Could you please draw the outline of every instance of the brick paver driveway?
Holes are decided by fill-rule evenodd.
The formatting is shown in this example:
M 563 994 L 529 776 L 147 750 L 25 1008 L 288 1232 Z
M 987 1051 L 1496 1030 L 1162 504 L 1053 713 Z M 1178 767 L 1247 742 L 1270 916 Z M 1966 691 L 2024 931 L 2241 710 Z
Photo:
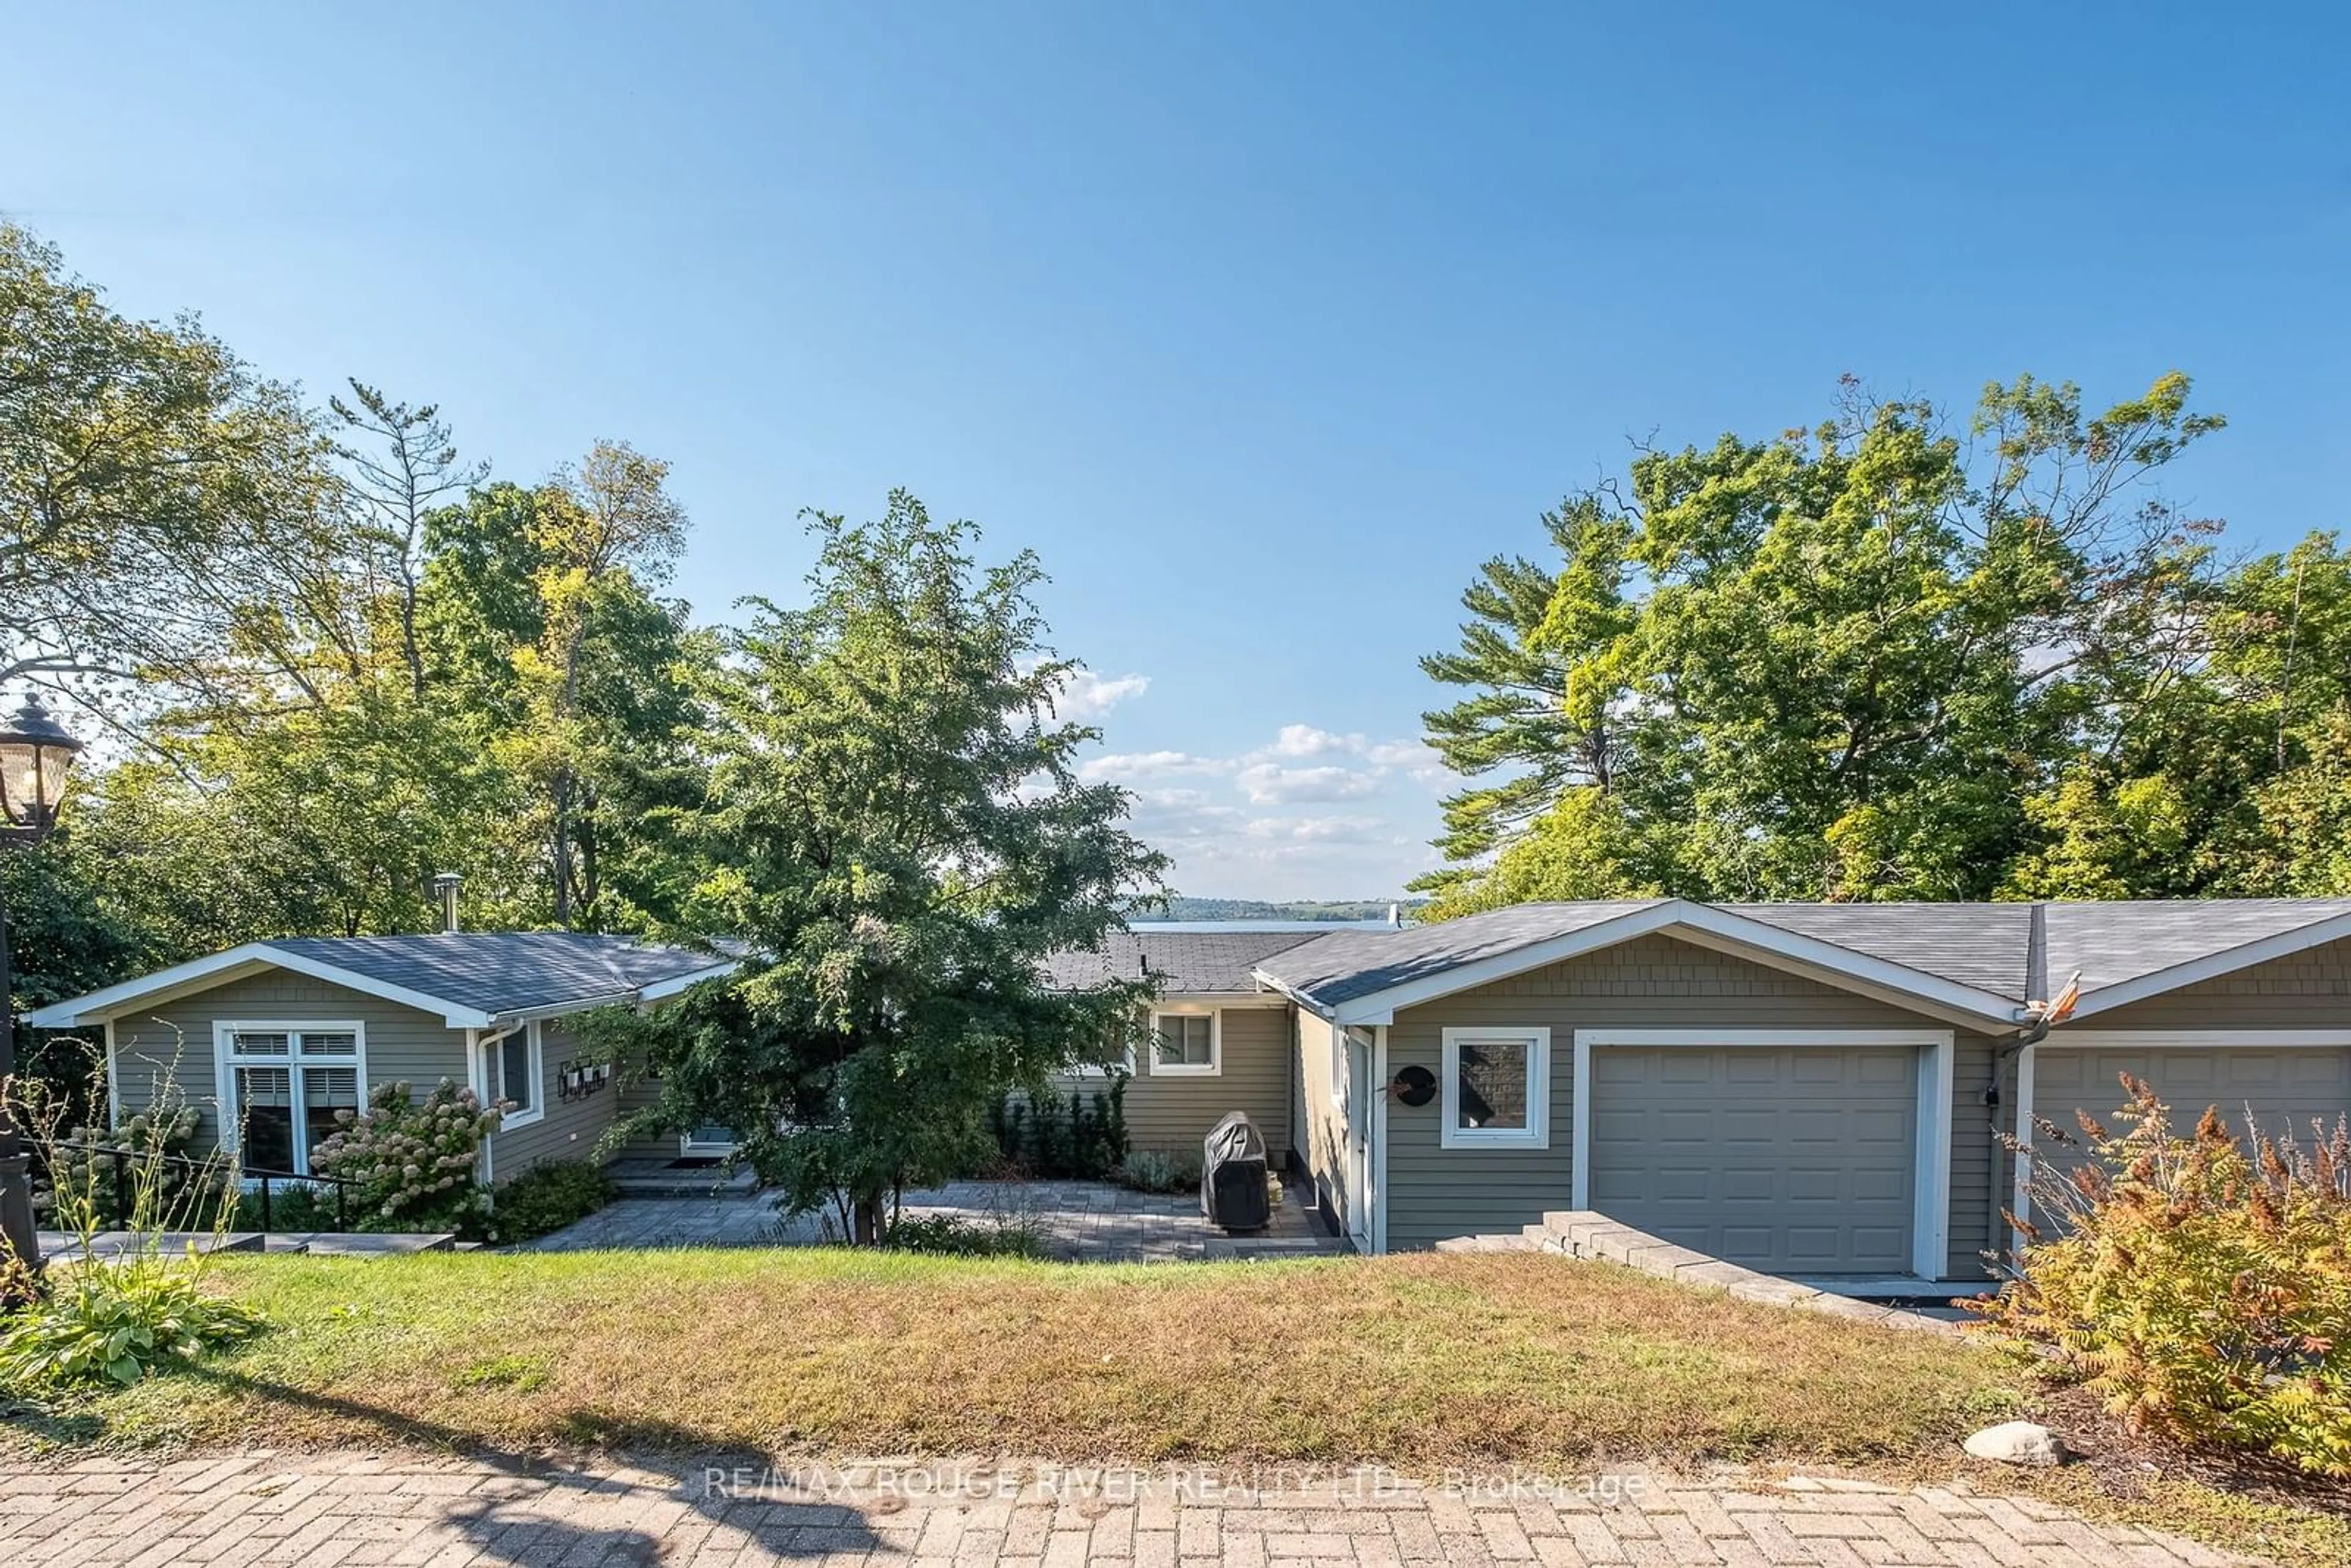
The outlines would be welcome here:
M 785 1563 L 946 1565 L 1123 1563 L 1136 1568 L 1273 1568 L 1273 1564 L 1530 1563 L 2051 1565 L 2055 1568 L 2248 1562 L 2128 1527 L 2092 1526 L 2037 1502 L 1937 1489 L 1900 1491 L 1844 1480 L 1678 1482 L 1634 1471 L 1562 1479 L 1406 1484 L 1383 1475 L 1249 1477 L 1200 1470 L 1113 1472 L 904 1463 L 771 1469 L 728 1464 L 559 1468 L 444 1458 L 265 1455 L 158 1464 L 110 1458 L 57 1467 L 0 1466 L 0 1563 L 65 1568 L 95 1565 L 411 1564 L 727 1565 Z

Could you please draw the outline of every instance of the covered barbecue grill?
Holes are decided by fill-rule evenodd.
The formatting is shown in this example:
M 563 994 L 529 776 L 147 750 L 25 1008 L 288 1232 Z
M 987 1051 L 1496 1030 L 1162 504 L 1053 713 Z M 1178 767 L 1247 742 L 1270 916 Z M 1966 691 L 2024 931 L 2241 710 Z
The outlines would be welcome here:
M 1207 1220 L 1231 1232 L 1264 1229 L 1270 1222 L 1267 1149 L 1262 1136 L 1247 1113 L 1237 1111 L 1224 1116 L 1204 1141 L 1202 1207 Z

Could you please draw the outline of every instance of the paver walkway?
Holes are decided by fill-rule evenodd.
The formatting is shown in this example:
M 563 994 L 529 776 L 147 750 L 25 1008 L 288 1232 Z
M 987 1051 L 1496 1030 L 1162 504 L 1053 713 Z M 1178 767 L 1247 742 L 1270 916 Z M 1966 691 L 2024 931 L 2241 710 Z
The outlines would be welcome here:
M 1081 1261 L 1152 1261 L 1345 1252 L 1348 1244 L 1328 1232 L 1308 1207 L 1303 1189 L 1291 1184 L 1266 1230 L 1232 1236 L 1205 1220 L 1196 1194 L 1144 1194 L 1105 1183 L 1076 1181 L 999 1182 L 967 1181 L 906 1194 L 903 1205 L 908 1216 L 955 1215 L 981 1223 L 1015 1222 L 1034 1228 L 1051 1257 Z M 783 1219 L 768 1197 L 728 1196 L 621 1199 L 564 1229 L 524 1245 L 529 1249 L 811 1244 L 830 1239 L 820 1214 Z
M 2053 1568 L 2249 1563 L 2136 1528 L 2087 1524 L 2038 1502 L 1932 1488 L 1906 1492 L 1843 1479 L 1690 1483 L 1633 1472 L 1548 1482 L 1410 1485 L 1380 1474 L 1243 1479 L 1202 1469 L 1115 1472 L 905 1464 L 776 1469 L 723 1464 L 549 1469 L 447 1458 L 257 1455 L 155 1464 L 105 1458 L 57 1468 L 0 1465 L 0 1563 L 49 1568 L 281 1565 L 661 1564 L 667 1568 L 791 1563 L 1055 1567 L 1099 1562 L 1148 1568 L 1276 1568 L 1277 1564 L 1535 1563 L 2045 1565 Z

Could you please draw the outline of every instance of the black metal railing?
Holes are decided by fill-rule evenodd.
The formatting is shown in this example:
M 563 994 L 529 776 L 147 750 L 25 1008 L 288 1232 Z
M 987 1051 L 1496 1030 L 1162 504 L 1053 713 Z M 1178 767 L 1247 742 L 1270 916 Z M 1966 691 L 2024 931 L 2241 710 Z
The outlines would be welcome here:
M 328 1187 L 333 1189 L 337 1230 L 348 1232 L 347 1190 L 359 1184 L 348 1178 L 263 1168 L 228 1166 L 220 1159 L 202 1160 L 158 1152 L 144 1152 L 101 1145 L 63 1141 L 48 1145 L 58 1151 L 107 1158 L 112 1162 L 111 1178 L 117 1220 L 127 1220 L 131 1207 L 129 1186 L 131 1166 L 152 1161 L 169 1168 L 237 1176 L 241 1182 L 256 1182 L 262 1231 L 273 1230 L 272 1184 L 294 1183 L 308 1188 Z M 48 1165 L 46 1148 L 36 1144 L 33 1159 L 55 1191 L 57 1177 Z M 241 1194 L 234 1189 L 223 1194 L 223 1202 L 237 1202 Z

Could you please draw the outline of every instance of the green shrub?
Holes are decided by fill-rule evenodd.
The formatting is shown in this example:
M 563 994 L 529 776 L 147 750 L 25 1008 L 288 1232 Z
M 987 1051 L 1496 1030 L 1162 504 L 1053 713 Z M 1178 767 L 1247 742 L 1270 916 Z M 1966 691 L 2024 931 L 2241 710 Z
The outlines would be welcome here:
M 128 1269 L 95 1262 L 61 1266 L 44 1298 L 0 1322 L 0 1387 L 21 1394 L 104 1382 L 128 1385 L 172 1364 L 252 1335 L 262 1325 L 259 1317 L 235 1302 L 204 1294 L 191 1270 Z
M 2171 1132 L 2168 1111 L 2145 1082 L 2128 1078 L 2119 1134 L 2081 1117 L 2092 1159 L 2075 1167 L 2040 1159 L 2032 1192 L 2039 1228 L 2022 1227 L 2028 1240 L 1999 1297 L 1980 1309 L 1991 1329 L 2016 1341 L 2052 1347 L 2131 1428 L 2264 1451 L 2317 1473 L 2351 1476 L 2351 1128 L 2343 1124 L 2308 1151 L 2262 1139 L 2249 1148 L 2209 1109 L 2189 1138 Z M 2043 1150 L 2077 1141 L 2044 1123 Z
M 1129 1153 L 1112 1177 L 1121 1185 L 1145 1193 L 1168 1194 L 1198 1191 L 1203 1175 L 1203 1160 L 1200 1154 L 1184 1151 L 1139 1150 Z
M 1113 1073 L 1108 1090 L 1084 1093 L 1008 1096 L 989 1113 L 989 1124 L 1004 1167 L 1038 1179 L 1106 1179 L 1125 1160 L 1130 1145 L 1123 1111 L 1127 1075 Z
M 308 1232 L 339 1232 L 366 1218 L 357 1194 L 347 1194 L 340 1213 L 333 1187 L 289 1180 L 271 1182 L 266 1216 L 258 1186 L 239 1193 L 230 1228 L 242 1231 Z
M 496 1190 L 490 1227 L 502 1243 L 524 1240 L 557 1231 L 603 1207 L 614 1197 L 614 1185 L 601 1168 L 583 1160 L 551 1160 L 536 1165 Z
M 345 1195 L 353 1226 L 360 1230 L 395 1231 L 476 1230 L 489 1213 L 489 1197 L 475 1178 L 481 1139 L 499 1127 L 499 1112 L 484 1109 L 475 1094 L 444 1077 L 421 1103 L 414 1100 L 411 1085 L 403 1081 L 379 1084 L 371 1092 L 366 1113 L 338 1112 L 340 1128 L 312 1150 L 311 1169 L 357 1184 Z
M 883 1244 L 885 1248 L 909 1252 L 957 1257 L 1004 1256 L 1039 1259 L 1046 1255 L 1044 1240 L 1037 1223 L 1024 1216 L 998 1216 L 983 1222 L 947 1213 L 901 1218 L 888 1228 Z
M 129 1228 L 135 1191 L 145 1166 L 158 1186 L 155 1195 L 172 1217 L 172 1229 L 209 1228 L 212 1205 L 225 1195 L 229 1184 L 223 1170 L 190 1156 L 201 1118 L 196 1107 L 174 1103 L 131 1115 L 117 1129 L 77 1125 L 53 1141 L 33 1188 L 33 1205 L 44 1228 L 72 1228 L 59 1220 L 60 1208 L 86 1203 L 99 1229 Z

